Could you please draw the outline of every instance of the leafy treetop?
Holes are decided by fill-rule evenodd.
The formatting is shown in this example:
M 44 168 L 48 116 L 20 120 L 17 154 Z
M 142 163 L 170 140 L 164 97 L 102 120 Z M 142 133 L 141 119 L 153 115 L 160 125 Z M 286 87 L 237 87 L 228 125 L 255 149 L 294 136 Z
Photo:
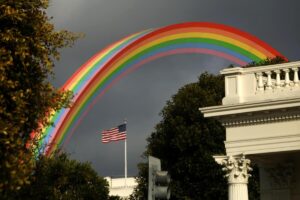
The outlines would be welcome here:
M 264 60 L 262 60 L 258 62 L 254 61 L 250 63 L 249 63 L 243 67 L 250 67 L 261 66 L 270 65 L 283 63 L 288 62 L 286 59 L 280 56 L 277 56 L 273 58 L 267 58 Z
M 108 182 L 94 171 L 89 163 L 81 163 L 75 160 L 70 159 L 64 152 L 60 154 L 56 154 L 51 157 L 40 156 L 33 174 L 31 177 L 30 184 L 25 186 L 18 192 L 11 196 L 14 199 L 30 200 L 35 199 L 60 199 L 64 200 L 75 199 L 81 199 L 96 200 L 101 199 L 105 200 L 109 199 L 108 192 L 109 194 Z

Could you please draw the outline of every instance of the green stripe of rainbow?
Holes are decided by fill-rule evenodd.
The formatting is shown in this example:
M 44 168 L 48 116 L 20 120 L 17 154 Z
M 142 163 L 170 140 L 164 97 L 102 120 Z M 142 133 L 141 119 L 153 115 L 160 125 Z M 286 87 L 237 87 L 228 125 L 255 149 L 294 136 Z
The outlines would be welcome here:
M 47 127 L 43 133 L 45 135 L 39 144 L 46 146 L 44 153 L 49 156 L 53 151 L 60 147 L 70 139 L 75 129 L 88 111 L 103 94 L 114 84 L 121 78 L 146 63 L 164 56 L 173 55 L 181 53 L 197 53 L 214 55 L 231 61 L 239 65 L 244 65 L 253 61 L 259 61 L 268 57 L 283 56 L 270 46 L 255 37 L 251 35 L 231 27 L 219 24 L 203 22 L 192 22 L 168 26 L 154 30 L 144 31 L 130 36 L 112 45 L 96 54 L 79 69 L 66 83 L 61 90 L 71 90 L 75 93 L 74 102 L 71 108 L 62 110 L 54 114 L 51 120 L 55 125 L 55 127 Z

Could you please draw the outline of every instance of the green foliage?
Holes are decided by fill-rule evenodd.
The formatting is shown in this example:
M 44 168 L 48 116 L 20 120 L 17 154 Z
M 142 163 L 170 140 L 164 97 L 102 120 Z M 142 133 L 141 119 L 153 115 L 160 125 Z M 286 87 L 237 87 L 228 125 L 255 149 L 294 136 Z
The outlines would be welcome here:
M 277 64 L 288 62 L 289 61 L 285 58 L 280 56 L 278 56 L 271 58 L 267 58 L 258 62 L 256 61 L 251 62 L 244 66 L 241 67 L 252 67 L 261 66 Z M 231 64 L 226 67 L 228 68 L 232 68 L 236 67 L 232 64 Z
M 189 199 L 193 200 L 198 199 L 210 199 L 219 200 L 227 199 L 227 182 L 222 171 L 220 166 L 216 164 L 211 155 L 225 154 L 224 142 L 225 138 L 225 131 L 222 125 L 217 121 L 212 119 L 204 118 L 198 108 L 209 106 L 220 105 L 224 94 L 224 79 L 222 75 L 215 76 L 204 72 L 199 78 L 199 82 L 189 84 L 180 89 L 172 98 L 163 109 L 161 113 L 162 119 L 160 123 L 156 125 L 155 130 L 147 140 L 148 144 L 144 156 L 152 155 L 162 160 L 162 168 L 169 171 L 171 175 L 171 199 Z M 148 169 L 146 163 L 140 163 L 138 166 L 139 170 L 139 174 L 137 178 L 138 186 L 129 199 L 136 200 L 142 200 L 147 198 Z
M 37 199 L 54 200 L 58 199 L 65 200 L 73 199 L 80 200 L 97 200 L 101 199 L 104 200 L 109 199 L 108 194 L 109 190 L 107 181 L 104 179 L 98 176 L 89 163 L 81 163 L 75 160 L 70 160 L 66 154 L 62 154 L 58 155 L 55 155 L 49 158 L 41 156 L 37 163 L 34 173 L 31 177 L 30 184 L 23 187 L 13 198 L 16 199 L 28 200 Z
M 67 31 L 56 31 L 53 24 L 50 23 L 50 18 L 46 15 L 45 10 L 48 6 L 48 0 L 2 0 L 0 6 L 0 120 L 0 150 L 1 154 L 0 159 L 0 195 L 5 196 L 7 192 L 18 190 L 23 185 L 29 183 L 29 176 L 35 163 L 32 157 L 32 149 L 25 147 L 30 139 L 30 133 L 34 130 L 39 133 L 42 125 L 49 125 L 48 118 L 51 110 L 57 110 L 70 104 L 70 93 L 65 91 L 60 91 L 53 87 L 48 81 L 49 75 L 53 74 L 52 69 L 54 65 L 53 61 L 59 58 L 59 49 L 63 47 L 72 45 L 77 36 Z
M 286 59 L 280 56 L 277 56 L 273 58 L 268 58 L 264 60 L 262 60 L 258 62 L 254 61 L 250 63 L 249 63 L 245 66 L 243 67 L 249 67 L 262 66 L 267 65 L 278 64 L 288 62 Z

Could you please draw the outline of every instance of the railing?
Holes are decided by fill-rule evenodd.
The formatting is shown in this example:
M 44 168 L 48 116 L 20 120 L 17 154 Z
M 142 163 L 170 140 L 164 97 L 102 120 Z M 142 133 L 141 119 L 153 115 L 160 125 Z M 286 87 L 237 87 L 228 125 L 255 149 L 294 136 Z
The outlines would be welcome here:
M 299 78 L 298 71 L 299 71 L 298 67 L 290 66 L 284 66 L 284 67 L 277 69 L 264 71 L 262 72 L 257 72 L 255 73 L 257 78 L 257 90 L 259 91 L 279 89 L 286 89 L 292 87 L 298 87 L 299 85 Z M 293 77 L 291 81 L 291 76 L 293 76 Z
M 223 104 L 229 104 L 242 103 L 250 101 L 258 101 L 271 99 L 278 98 L 285 98 L 297 96 L 300 97 L 299 74 L 300 62 L 298 61 L 296 62 L 292 62 L 281 64 L 244 68 L 238 67 L 232 68 L 228 68 L 221 71 L 221 74 L 225 74 L 225 92 L 226 96 L 223 100 Z

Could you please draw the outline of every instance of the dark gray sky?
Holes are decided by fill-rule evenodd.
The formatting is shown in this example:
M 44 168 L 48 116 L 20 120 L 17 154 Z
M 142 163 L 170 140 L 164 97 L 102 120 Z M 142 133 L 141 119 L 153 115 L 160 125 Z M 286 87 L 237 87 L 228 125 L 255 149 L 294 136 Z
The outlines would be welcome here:
M 300 23 L 299 16 L 300 4 L 299 0 L 206 0 L 52 0 L 47 14 L 54 17 L 53 21 L 58 29 L 67 29 L 72 31 L 85 33 L 85 38 L 79 40 L 73 48 L 62 50 L 61 60 L 57 62 L 55 70 L 56 78 L 53 82 L 57 87 L 61 86 L 75 71 L 93 55 L 106 46 L 130 34 L 149 28 L 155 28 L 177 23 L 193 21 L 205 21 L 226 24 L 245 31 L 256 36 L 276 49 L 291 60 L 300 60 Z M 121 123 L 125 117 L 128 122 L 128 174 L 132 176 L 138 174 L 136 165 L 141 159 L 141 155 L 146 145 L 146 139 L 152 132 L 154 127 L 160 120 L 159 113 L 168 99 L 177 92 L 179 88 L 185 84 L 196 81 L 200 73 L 204 71 L 215 73 L 230 63 L 222 59 L 211 56 L 197 55 L 178 55 L 157 60 L 147 64 L 123 79 L 104 95 L 84 119 L 74 134 L 66 149 L 72 157 L 81 161 L 89 161 L 101 176 L 122 176 L 124 172 L 124 142 L 104 144 L 100 143 L 100 134 L 101 130 L 113 127 Z

